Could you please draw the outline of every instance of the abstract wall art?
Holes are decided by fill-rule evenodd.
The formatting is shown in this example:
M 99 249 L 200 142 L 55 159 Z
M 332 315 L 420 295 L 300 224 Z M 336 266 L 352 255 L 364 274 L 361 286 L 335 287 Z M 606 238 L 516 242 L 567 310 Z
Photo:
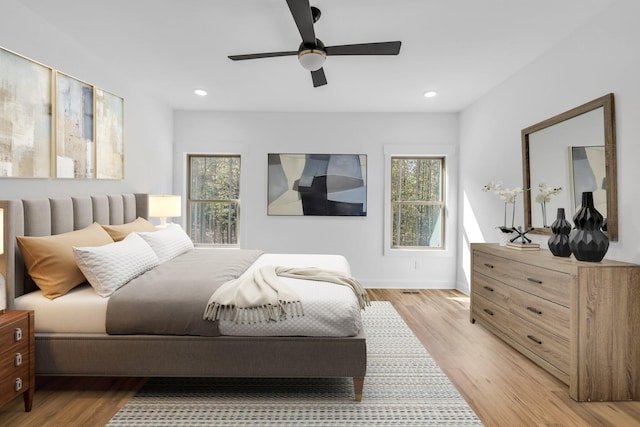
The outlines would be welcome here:
M 0 48 L 0 177 L 45 178 L 51 175 L 52 111 L 52 97 L 51 90 L 53 69 L 52 69 L 7 50 Z
M 94 178 L 94 152 L 95 148 L 94 131 L 94 91 L 93 86 L 57 71 L 56 76 L 56 178 Z
M 124 99 L 101 89 L 96 89 L 96 163 L 97 167 L 96 176 L 99 179 L 124 179 Z
M 367 209 L 366 192 L 366 155 L 360 154 L 295 154 L 289 153 L 281 154 L 269 153 L 268 158 L 268 215 L 340 216 L 366 216 Z
M 42 64 L 0 47 L 0 178 L 60 178 L 83 179 L 124 179 L 124 99 Z

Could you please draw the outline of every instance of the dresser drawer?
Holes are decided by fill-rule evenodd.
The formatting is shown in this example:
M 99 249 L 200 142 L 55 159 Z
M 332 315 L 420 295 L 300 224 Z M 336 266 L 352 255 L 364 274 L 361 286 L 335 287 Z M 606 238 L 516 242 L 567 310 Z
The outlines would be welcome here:
M 506 334 L 509 333 L 508 323 L 511 316 L 508 311 L 480 296 L 475 295 L 474 299 L 473 314 L 475 319 L 481 321 L 481 323 L 487 323 Z
M 569 339 L 570 323 L 570 312 L 569 308 L 509 286 L 496 280 L 490 278 L 481 274 L 475 274 L 473 291 L 474 295 L 479 295 L 514 314 L 567 340 Z
M 571 276 L 565 273 L 536 266 L 477 251 L 474 254 L 474 272 L 480 273 L 527 292 L 568 307 L 570 303 L 570 296 Z
M 30 382 L 29 369 L 28 363 L 24 365 L 10 375 L 0 379 L 0 406 L 28 390 L 31 386 Z
M 506 309 L 510 308 L 509 307 L 510 292 L 512 288 L 496 280 L 478 273 L 474 273 L 473 280 L 473 287 L 472 291 L 474 295 L 479 295 L 492 302 Z
M 567 307 L 536 296 L 520 290 L 516 288 L 511 288 L 509 296 L 509 309 L 512 313 L 545 330 L 563 339 L 568 341 L 570 337 L 570 309 Z
M 564 373 L 569 373 L 570 348 L 569 341 L 552 334 L 548 331 L 522 319 L 516 316 L 512 316 L 508 325 L 511 332 L 510 335 L 512 339 L 520 344 Z

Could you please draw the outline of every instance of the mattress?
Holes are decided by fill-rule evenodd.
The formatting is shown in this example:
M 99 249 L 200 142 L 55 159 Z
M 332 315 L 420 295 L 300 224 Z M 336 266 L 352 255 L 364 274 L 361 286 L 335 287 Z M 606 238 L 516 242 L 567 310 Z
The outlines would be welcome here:
M 350 288 L 335 284 L 288 278 L 281 278 L 299 294 L 304 308 L 305 315 L 301 317 L 293 317 L 282 321 L 247 325 L 240 325 L 230 321 L 219 321 L 220 334 L 225 335 L 252 336 L 326 336 L 330 337 L 353 336 L 358 333 L 362 325 L 360 310 L 356 296 Z M 106 334 L 105 322 L 108 298 L 101 297 L 86 283 L 75 288 L 64 296 L 51 300 L 43 296 L 39 290 L 16 298 L 15 303 L 16 309 L 35 310 L 35 333 Z M 338 255 L 274 254 L 262 254 L 243 275 L 251 274 L 253 270 L 264 265 L 278 265 L 290 267 L 307 267 L 311 266 L 351 273 L 345 257 Z M 214 249 L 194 249 L 198 250 L 216 250 Z

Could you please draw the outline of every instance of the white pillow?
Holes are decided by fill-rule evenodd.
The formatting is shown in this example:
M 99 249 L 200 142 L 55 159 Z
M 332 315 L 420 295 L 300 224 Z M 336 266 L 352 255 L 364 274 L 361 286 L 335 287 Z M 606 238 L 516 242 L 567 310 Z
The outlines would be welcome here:
M 169 224 L 167 227 L 153 232 L 137 232 L 151 247 L 159 259 L 159 263 L 163 263 L 193 249 L 194 247 L 193 243 L 189 237 L 178 224 Z
M 135 233 L 130 233 L 123 241 L 95 247 L 73 247 L 74 254 L 78 267 L 98 294 L 103 297 L 109 296 L 119 288 L 138 276 L 158 265 L 159 261 L 155 253 L 143 239 Z

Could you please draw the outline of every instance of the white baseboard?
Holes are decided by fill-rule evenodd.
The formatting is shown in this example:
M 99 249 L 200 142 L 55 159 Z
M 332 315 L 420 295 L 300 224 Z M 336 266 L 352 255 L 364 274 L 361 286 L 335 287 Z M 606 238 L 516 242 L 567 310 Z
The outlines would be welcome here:
M 448 282 L 431 282 L 407 280 L 396 280 L 392 281 L 384 280 L 366 280 L 359 280 L 364 286 L 365 288 L 376 289 L 455 289 L 456 287 L 454 283 Z

